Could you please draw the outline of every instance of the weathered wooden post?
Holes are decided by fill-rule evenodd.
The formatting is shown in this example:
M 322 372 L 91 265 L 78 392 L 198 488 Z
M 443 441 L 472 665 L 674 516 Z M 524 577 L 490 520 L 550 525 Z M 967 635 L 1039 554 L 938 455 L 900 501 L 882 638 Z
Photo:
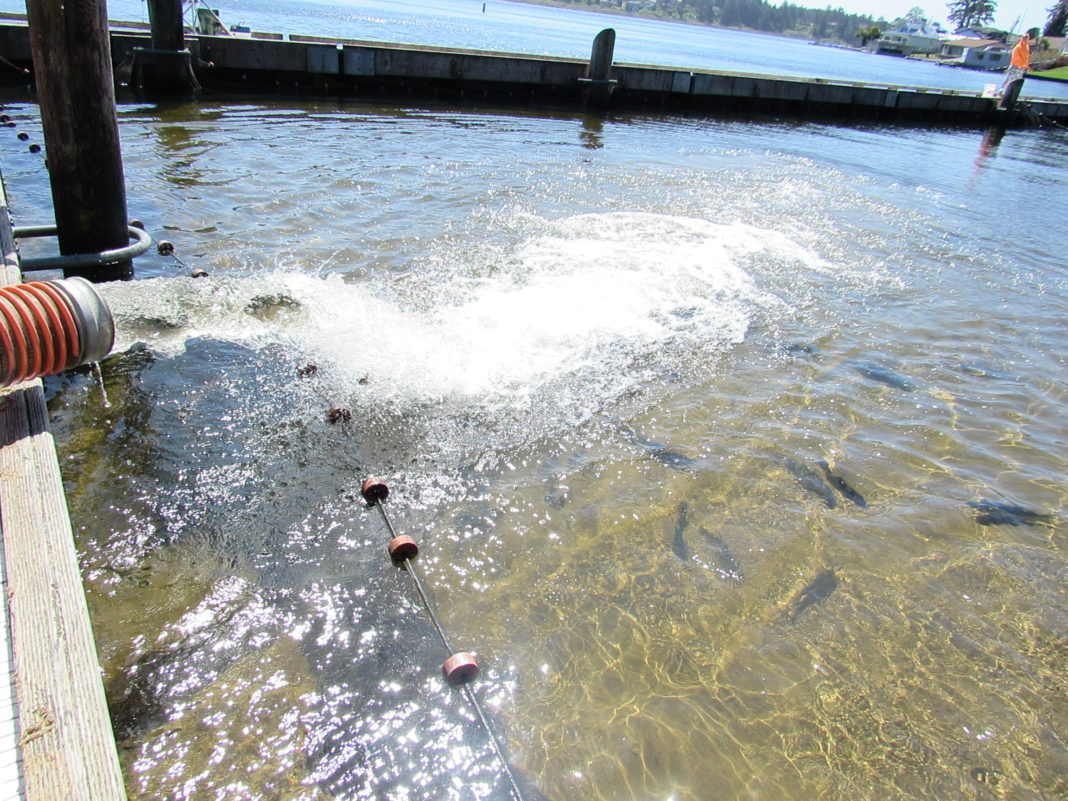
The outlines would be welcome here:
M 609 28 L 601 31 L 595 38 L 586 77 L 578 79 L 584 86 L 584 94 L 586 105 L 596 107 L 606 107 L 616 84 L 610 77 L 614 56 L 614 47 L 616 34 L 614 29 Z
M 184 38 L 182 8 L 181 0 L 148 0 L 148 9 L 151 32 L 152 48 L 159 50 L 180 51 L 184 49 Z
M 100 252 L 124 247 L 129 243 L 125 189 L 118 129 L 106 5 L 104 0 L 82 0 L 64 3 L 53 0 L 26 0 L 36 85 L 39 99 L 60 251 L 64 255 Z M 95 267 L 76 267 L 65 270 L 65 276 L 81 275 L 95 282 L 131 278 L 134 272 L 131 260 Z
M 1001 97 L 998 107 L 1001 110 L 1012 110 L 1015 106 L 1025 80 L 1022 78 L 1011 82 L 1006 88 Z
M 133 49 L 132 83 L 148 94 L 159 95 L 187 94 L 199 88 L 192 69 L 191 52 L 185 48 L 182 6 L 181 0 L 148 0 L 152 47 Z

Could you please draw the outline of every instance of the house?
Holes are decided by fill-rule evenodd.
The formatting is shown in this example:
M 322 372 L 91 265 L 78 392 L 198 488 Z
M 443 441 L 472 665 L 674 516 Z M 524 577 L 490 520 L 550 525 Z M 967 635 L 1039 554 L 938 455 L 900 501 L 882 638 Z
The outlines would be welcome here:
M 945 63 L 985 70 L 1003 70 L 1009 65 L 1011 58 L 1011 48 L 999 41 L 995 40 L 966 37 L 942 42 L 940 53 Z
M 941 51 L 943 31 L 938 23 L 930 23 L 926 20 L 910 21 L 906 20 L 894 30 L 885 32 L 872 43 L 873 52 L 907 56 L 915 54 L 935 54 Z

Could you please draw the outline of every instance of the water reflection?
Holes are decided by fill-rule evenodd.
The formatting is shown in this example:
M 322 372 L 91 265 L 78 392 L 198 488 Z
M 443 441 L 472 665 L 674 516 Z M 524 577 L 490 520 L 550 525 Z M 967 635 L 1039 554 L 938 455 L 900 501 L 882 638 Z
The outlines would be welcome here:
M 581 143 L 584 148 L 595 150 L 603 147 L 603 119 L 596 115 L 587 115 L 582 118 L 582 130 L 580 134 Z

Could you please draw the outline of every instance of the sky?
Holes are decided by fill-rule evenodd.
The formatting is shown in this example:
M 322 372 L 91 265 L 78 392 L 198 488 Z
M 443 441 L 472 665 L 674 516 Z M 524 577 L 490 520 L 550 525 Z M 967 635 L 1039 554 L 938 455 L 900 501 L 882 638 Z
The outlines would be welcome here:
M 903 16 L 912 8 L 917 6 L 923 9 L 928 19 L 940 22 L 951 28 L 947 21 L 948 7 L 946 0 L 829 0 L 829 5 L 842 8 L 851 13 L 868 14 L 876 18 L 883 17 L 890 21 Z M 1019 16 L 1022 22 L 1014 31 L 1019 32 L 1034 27 L 1043 28 L 1048 17 L 1048 10 L 1056 0 L 997 0 L 993 25 L 1009 31 Z M 823 2 L 809 2 L 799 0 L 798 4 L 813 7 L 823 7 Z

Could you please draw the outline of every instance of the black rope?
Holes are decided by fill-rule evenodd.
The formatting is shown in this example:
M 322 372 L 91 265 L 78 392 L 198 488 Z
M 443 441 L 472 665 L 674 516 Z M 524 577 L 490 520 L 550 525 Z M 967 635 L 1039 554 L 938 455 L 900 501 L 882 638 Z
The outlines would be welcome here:
M 461 689 L 486 733 L 491 746 L 509 781 L 511 793 L 517 801 L 524 801 L 518 782 L 499 742 L 477 698 L 469 685 L 463 684 Z M 406 557 L 399 560 L 412 579 L 413 583 L 425 609 L 446 651 L 450 655 L 454 653 L 443 626 L 438 617 L 413 561 Z M 392 539 L 398 536 L 385 510 L 384 497 L 368 501 L 372 505 L 376 505 Z
M 16 65 L 1 55 L 0 56 L 0 63 L 1 63 L 24 75 L 30 75 L 30 70 Z
M 450 654 L 454 653 L 444 629 L 434 609 L 416 568 L 411 559 L 405 558 L 402 563 L 412 578 L 413 584 L 446 651 Z M 396 538 L 397 534 L 388 517 L 383 502 L 379 501 L 376 505 L 390 533 L 390 537 Z

